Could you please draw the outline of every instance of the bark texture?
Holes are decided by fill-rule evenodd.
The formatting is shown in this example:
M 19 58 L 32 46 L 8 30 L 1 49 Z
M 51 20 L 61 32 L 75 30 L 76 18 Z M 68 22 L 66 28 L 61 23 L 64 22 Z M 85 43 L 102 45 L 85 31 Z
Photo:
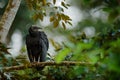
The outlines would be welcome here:
M 0 23 L 0 42 L 5 43 L 6 42 L 6 38 L 10 28 L 14 20 L 16 14 L 19 8 L 21 1 L 22 0 L 9 0 L 8 4 L 2 17 Z

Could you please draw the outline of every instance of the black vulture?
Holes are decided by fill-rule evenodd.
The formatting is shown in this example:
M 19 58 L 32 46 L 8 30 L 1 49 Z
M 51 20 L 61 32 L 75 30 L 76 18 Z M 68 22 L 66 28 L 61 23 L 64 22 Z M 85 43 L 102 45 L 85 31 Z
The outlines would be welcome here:
M 26 37 L 26 44 L 28 55 L 30 62 L 43 62 L 47 59 L 46 58 L 47 51 L 49 47 L 49 43 L 47 37 L 47 35 L 43 32 L 41 28 L 35 25 L 32 25 L 29 29 L 29 33 Z

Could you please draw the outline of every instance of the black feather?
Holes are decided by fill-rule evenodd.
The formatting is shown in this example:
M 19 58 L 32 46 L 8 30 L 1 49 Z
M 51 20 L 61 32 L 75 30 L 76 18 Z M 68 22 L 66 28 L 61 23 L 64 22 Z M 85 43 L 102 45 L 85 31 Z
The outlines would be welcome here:
M 30 62 L 43 62 L 47 59 L 46 58 L 47 51 L 49 47 L 49 42 L 47 38 L 47 35 L 42 31 L 37 30 L 40 29 L 39 27 L 35 26 L 31 26 L 29 29 L 29 33 L 26 37 L 26 45 L 28 53 L 28 55 Z

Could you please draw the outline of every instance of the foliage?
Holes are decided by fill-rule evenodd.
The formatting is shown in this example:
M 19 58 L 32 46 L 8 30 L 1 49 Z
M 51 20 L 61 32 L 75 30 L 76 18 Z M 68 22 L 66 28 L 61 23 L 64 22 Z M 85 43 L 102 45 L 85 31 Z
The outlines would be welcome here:
M 89 62 L 93 64 L 92 66 L 86 66 L 82 67 L 80 66 L 76 66 L 73 68 L 77 69 L 73 71 L 75 73 L 70 73 L 75 76 L 72 77 L 76 77 L 80 76 L 80 79 L 87 80 L 92 80 L 96 79 L 101 80 L 106 80 L 106 79 L 110 80 L 119 79 L 120 71 L 119 66 L 120 68 L 119 61 L 120 61 L 119 57 L 119 48 L 120 48 L 118 44 L 120 43 L 119 40 L 120 42 L 119 19 L 119 9 L 118 11 L 119 5 L 119 1 L 107 0 L 102 0 L 100 4 L 96 4 L 99 1 L 95 0 L 82 0 L 84 5 L 84 8 L 86 8 L 88 13 L 92 8 L 102 6 L 104 7 L 100 9 L 108 13 L 108 19 L 105 21 L 104 21 L 100 19 L 99 18 L 94 20 L 94 18 L 92 17 L 86 17 L 80 22 L 76 28 L 70 31 L 68 38 L 69 38 L 69 42 L 65 42 L 64 45 L 65 48 L 61 51 L 59 53 L 56 57 L 57 62 L 58 62 L 68 59 L 66 60 L 79 61 Z M 96 29 L 96 33 L 97 33 L 94 37 L 90 38 L 86 36 L 87 35 L 83 33 L 79 34 L 77 34 L 84 31 L 82 31 L 85 27 L 89 27 L 87 26 L 92 26 Z M 79 75 L 75 75 L 73 74 L 76 73 L 80 74 Z M 70 51 L 68 51 L 66 53 L 66 49 Z M 117 12 L 117 14 L 113 14 L 116 12 Z M 94 3 L 95 5 L 93 6 Z M 88 9 L 89 7 L 89 11 Z M 108 10 L 105 10 L 106 9 Z
M 78 73 L 81 78 L 87 80 L 89 80 L 97 78 L 101 80 L 102 78 L 102 80 L 111 79 L 111 80 L 113 79 L 117 79 L 120 77 L 117 75 L 120 75 L 119 70 L 120 70 L 119 67 L 120 67 L 119 62 L 120 61 L 119 58 L 119 48 L 120 48 L 118 44 L 119 44 L 120 39 L 118 37 L 120 37 L 120 32 L 119 32 L 114 35 L 114 36 L 104 35 L 104 37 L 99 35 L 99 38 L 98 36 L 93 38 L 93 39 L 83 39 L 80 41 L 80 40 L 77 42 L 73 44 L 73 42 L 72 42 L 68 44 L 66 44 L 68 49 L 70 49 L 71 52 L 67 53 L 67 54 L 66 53 L 65 49 L 63 49 L 60 53 L 60 54 L 66 54 L 66 55 L 67 56 L 71 55 L 72 52 L 72 56 L 66 58 L 71 58 L 68 60 L 76 61 L 80 61 L 89 62 L 93 64 L 92 68 L 91 66 L 85 66 L 81 68 L 87 68 L 87 73 L 86 75 L 86 71 L 82 71 L 81 70 L 79 71 L 80 66 L 76 66 L 77 71 L 74 70 L 73 72 Z M 81 72 L 85 75 L 83 77 L 81 73 Z M 65 57 L 64 55 L 60 55 L 63 57 Z M 57 57 L 60 57 L 58 54 Z M 117 37 L 116 39 L 115 37 L 116 35 Z M 63 60 L 59 60 L 59 62 L 61 61 Z M 86 41 L 86 40 L 87 40 L 87 44 Z M 109 73 L 111 74 L 108 74 Z
M 7 79 L 8 75 L 7 77 L 7 74 L 2 71 L 2 68 L 8 66 L 13 66 L 18 65 L 18 64 L 15 59 L 14 60 L 8 51 L 9 47 L 8 49 L 5 44 L 1 43 L 0 44 L 0 74 L 1 78 L 0 79 Z
M 59 33 L 67 38 L 67 41 L 66 41 L 61 44 L 60 44 L 56 42 L 52 39 L 50 40 L 58 54 L 54 56 L 49 55 L 49 56 L 48 60 L 52 61 L 54 60 L 59 63 L 66 60 L 69 61 L 82 61 L 88 63 L 88 62 L 93 64 L 92 65 L 78 66 L 46 66 L 43 71 L 38 71 L 34 68 L 22 70 L 14 71 L 9 72 L 10 75 L 12 76 L 11 79 L 19 80 L 23 79 L 24 80 L 28 79 L 31 80 L 118 80 L 120 75 L 120 68 L 119 70 L 120 64 L 120 44 L 120 21 L 119 17 L 120 9 L 120 1 L 118 0 L 99 0 L 101 1 L 95 0 L 75 0 L 76 3 L 80 2 L 80 8 L 87 13 L 88 13 L 88 16 L 84 15 L 84 19 L 80 22 L 78 24 L 74 29 L 66 30 L 59 28 L 58 28 L 54 30 L 49 28 L 54 34 Z M 65 0 L 60 3 L 62 7 L 58 6 L 55 6 L 56 2 L 56 0 L 52 0 L 52 2 L 47 2 L 47 0 L 26 0 L 28 5 L 30 9 L 34 12 L 33 19 L 36 20 L 40 19 L 42 21 L 44 16 L 49 15 L 50 15 L 50 22 L 52 22 L 55 28 L 56 27 L 57 27 L 60 21 L 62 24 L 63 28 L 66 28 L 66 23 L 73 25 L 68 21 L 71 21 L 70 17 L 66 16 L 68 15 L 63 14 L 64 10 L 64 8 L 68 8 L 69 10 L 69 4 L 65 3 Z M 18 60 L 17 62 L 10 58 L 7 58 L 4 53 L 7 53 L 7 48 L 2 45 L 4 44 L 0 44 L 0 55 L 1 55 L 0 59 L 5 61 L 1 61 L 1 63 L 0 67 L 16 65 L 24 63 L 27 60 L 19 61 L 20 56 L 16 59 Z M 108 16 L 106 20 L 104 20 L 100 18 L 96 18 L 90 14 L 89 14 L 92 9 L 99 9 L 96 11 L 102 10 L 102 11 L 107 13 L 107 17 Z M 83 29 L 90 26 L 92 26 L 96 29 L 96 34 L 92 37 L 88 37 L 83 30 L 85 30 Z M 4 74 L 9 74 L 4 72 L 1 71 L 0 74 L 4 78 L 9 78 L 4 75 Z M 46 11 L 50 11 L 49 13 Z
M 50 22 L 52 22 L 54 27 L 57 27 L 59 24 L 60 22 L 65 30 L 66 29 L 66 25 L 64 24 L 68 24 L 72 25 L 70 21 L 71 21 L 71 18 L 67 15 L 64 14 L 64 8 L 68 9 L 69 6 L 71 6 L 64 1 L 66 0 L 61 1 L 61 6 L 57 6 L 56 3 L 58 1 L 54 0 L 50 1 L 44 0 L 26 0 L 27 3 L 29 8 L 34 12 L 33 18 L 35 21 L 39 20 L 43 21 L 44 17 L 46 16 L 50 16 Z
M 0 67 L 9 66 L 17 65 L 16 61 L 14 60 L 8 51 L 9 48 L 6 48 L 6 45 L 2 43 L 0 43 L 0 60 L 1 60 L 0 64 L 1 62 Z

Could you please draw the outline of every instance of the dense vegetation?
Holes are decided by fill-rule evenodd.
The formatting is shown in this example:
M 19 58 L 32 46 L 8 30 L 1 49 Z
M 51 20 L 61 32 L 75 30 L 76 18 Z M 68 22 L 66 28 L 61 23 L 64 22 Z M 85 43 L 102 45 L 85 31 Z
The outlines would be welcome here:
M 50 21 L 53 22 L 53 27 L 51 28 L 52 24 L 46 28 L 50 31 L 55 32 L 52 34 L 57 34 L 64 35 L 67 39 L 67 41 L 66 41 L 61 44 L 59 44 L 53 40 L 50 40 L 53 45 L 55 48 L 57 55 L 53 56 L 49 56 L 47 59 L 51 61 L 55 61 L 59 63 L 62 61 L 78 61 L 82 62 L 91 63 L 91 65 L 87 65 L 65 66 L 46 66 L 43 71 L 38 71 L 34 68 L 30 68 L 23 70 L 19 70 L 8 72 L 4 72 L 2 71 L 2 67 L 8 66 L 12 66 L 22 64 L 27 64 L 28 62 L 23 54 L 14 59 L 10 56 L 5 45 L 1 43 L 0 44 L 0 60 L 0 65 L 1 69 L 0 74 L 2 77 L 2 79 L 15 80 L 27 80 L 25 79 L 34 80 L 119 80 L 120 72 L 120 68 L 119 70 L 120 64 L 120 25 L 120 21 L 119 17 L 120 11 L 120 1 L 118 0 L 99 0 L 101 1 L 95 0 L 75 0 L 71 1 L 77 4 L 75 5 L 80 8 L 83 12 L 88 14 L 84 14 L 84 19 L 82 19 L 75 28 L 71 29 L 66 29 L 66 23 L 72 25 L 70 21 L 71 21 L 70 17 L 66 16 L 68 15 L 61 14 L 59 10 L 57 11 L 59 12 L 56 17 L 52 18 L 57 14 L 51 14 Z M 100 17 L 96 17 L 92 14 L 90 12 L 95 9 L 95 11 L 101 11 L 105 13 L 107 17 L 106 19 Z M 90 27 L 92 26 L 95 30 L 95 35 L 93 36 L 87 36 L 84 30 L 86 27 Z M 39 12 L 42 14 L 36 13 L 32 13 L 35 15 L 31 18 L 36 21 L 38 17 L 38 19 L 43 20 L 43 17 L 47 14 Z M 68 8 L 70 6 L 69 4 L 61 3 L 63 7 Z M 42 6 L 46 5 L 51 6 L 49 2 L 48 5 L 45 1 L 47 0 L 43 0 L 43 5 Z M 35 5 L 37 3 L 34 3 L 34 7 L 32 8 L 36 9 L 40 6 Z M 60 28 L 58 25 L 61 21 L 63 28 Z M 26 29 L 25 28 L 21 28 L 17 27 L 22 31 Z M 23 46 L 22 50 L 21 48 L 21 53 L 25 51 Z M 56 0 L 53 0 L 54 5 Z M 58 9 L 58 6 L 53 8 Z M 17 24 L 15 22 L 14 24 L 19 25 L 17 21 Z M 31 5 L 28 6 L 32 9 Z M 60 10 L 63 11 L 62 7 Z M 22 4 L 23 6 L 27 4 Z M 27 17 L 25 18 L 29 21 Z M 36 16 L 39 14 L 39 16 L 37 17 Z M 32 0 L 28 0 L 26 1 L 30 1 Z M 46 6 L 45 9 L 47 9 Z M 31 2 L 26 2 L 29 3 Z

